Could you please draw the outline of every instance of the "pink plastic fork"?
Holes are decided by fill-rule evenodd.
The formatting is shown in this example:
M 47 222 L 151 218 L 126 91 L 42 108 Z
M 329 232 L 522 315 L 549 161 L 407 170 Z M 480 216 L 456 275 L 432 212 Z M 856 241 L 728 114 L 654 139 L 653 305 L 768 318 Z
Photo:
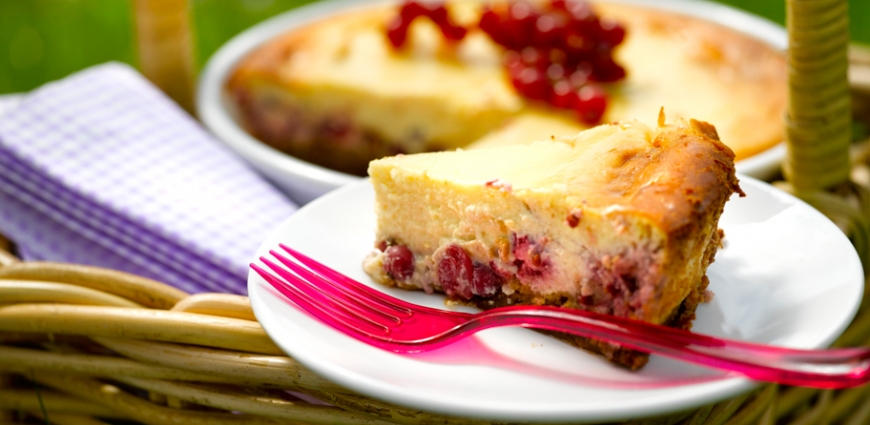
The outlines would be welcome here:
M 280 264 L 265 257 L 259 258 L 274 274 L 252 262 L 251 267 L 278 291 L 303 310 L 344 333 L 368 344 L 398 353 L 409 353 L 433 350 L 485 329 L 504 326 L 515 326 L 561 332 L 612 342 L 626 347 L 711 367 L 737 372 L 753 379 L 790 385 L 836 389 L 854 387 L 870 381 L 870 348 L 851 348 L 820 350 L 804 350 L 776 347 L 717 338 L 629 319 L 583 311 L 543 306 L 515 306 L 498 308 L 475 314 L 441 310 L 415 305 L 392 297 L 351 279 L 281 243 L 281 248 L 297 260 L 275 250 L 269 252 Z

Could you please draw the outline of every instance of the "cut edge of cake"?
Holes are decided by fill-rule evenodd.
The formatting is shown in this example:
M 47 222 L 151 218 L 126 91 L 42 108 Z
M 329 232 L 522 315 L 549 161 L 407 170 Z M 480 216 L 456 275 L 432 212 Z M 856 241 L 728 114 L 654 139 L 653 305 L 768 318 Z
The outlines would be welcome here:
M 731 193 L 742 194 L 735 175 L 733 151 L 719 141 L 713 125 L 693 120 L 666 125 L 662 114 L 657 129 L 634 122 L 602 125 L 570 137 L 523 146 L 399 156 L 373 161 L 368 167 L 375 193 L 378 220 L 375 248 L 364 261 L 365 271 L 381 284 L 447 294 L 448 302 L 471 305 L 484 309 L 517 304 L 546 305 L 585 309 L 689 330 L 698 304 L 708 298 L 706 271 L 722 241 L 717 222 Z M 648 355 L 618 345 L 574 336 L 556 336 L 632 370 L 646 364 Z M 484 157 L 494 162 L 469 169 L 469 165 Z M 515 164 L 498 164 L 501 159 Z

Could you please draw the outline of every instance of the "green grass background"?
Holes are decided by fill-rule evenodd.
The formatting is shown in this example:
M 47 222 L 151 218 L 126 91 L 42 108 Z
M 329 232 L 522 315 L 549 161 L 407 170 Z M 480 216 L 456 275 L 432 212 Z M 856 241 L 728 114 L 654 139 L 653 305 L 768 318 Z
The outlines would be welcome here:
M 0 93 L 23 92 L 91 65 L 114 60 L 136 65 L 136 57 L 133 45 L 131 0 L 0 0 Z M 218 47 L 240 31 L 269 17 L 309 2 L 311 0 L 191 0 L 197 55 L 197 64 L 200 68 Z M 785 19 L 785 0 L 720 0 L 726 3 L 783 24 Z M 870 0 L 850 0 L 852 40 L 870 44 Z

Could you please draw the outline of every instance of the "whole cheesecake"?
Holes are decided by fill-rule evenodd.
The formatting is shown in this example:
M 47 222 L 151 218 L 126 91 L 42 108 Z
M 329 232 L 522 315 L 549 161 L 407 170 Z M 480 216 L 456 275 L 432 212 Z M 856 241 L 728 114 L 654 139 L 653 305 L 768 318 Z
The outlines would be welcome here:
M 687 329 L 691 326 L 697 304 L 707 298 L 705 273 L 721 242 L 717 222 L 730 195 L 741 191 L 734 173 L 733 152 L 719 140 L 714 127 L 704 122 L 680 120 L 665 126 L 663 115 L 655 128 L 634 121 L 602 125 L 572 137 L 485 149 L 396 156 L 373 161 L 368 168 L 375 194 L 377 219 L 376 246 L 364 262 L 365 271 L 382 284 L 445 294 L 454 302 L 474 305 L 483 309 L 516 304 L 549 305 L 588 310 Z M 635 370 L 646 363 L 648 355 L 607 343 L 578 337 L 565 337 L 572 343 L 602 355 L 611 361 Z
M 474 25 L 482 15 L 480 2 L 454 2 L 448 4 L 452 20 L 471 29 L 460 42 L 446 41 L 433 21 L 420 18 L 410 25 L 406 46 L 397 50 L 386 35 L 386 28 L 399 12 L 395 6 L 372 7 L 334 16 L 295 29 L 259 47 L 239 63 L 226 86 L 246 129 L 265 143 L 302 159 L 351 174 L 364 175 L 370 160 L 394 154 L 495 146 L 569 135 L 593 126 L 570 113 L 519 94 L 504 66 L 505 49 Z M 624 41 L 612 51 L 615 60 L 625 68 L 627 76 L 619 82 L 603 84 L 609 102 L 600 122 L 646 119 L 664 106 L 671 118 L 694 118 L 715 123 L 723 142 L 735 152 L 738 161 L 762 151 L 783 140 L 781 121 L 786 99 L 786 67 L 783 54 L 760 41 L 731 29 L 691 17 L 633 5 L 598 3 L 592 5 L 602 21 L 617 22 L 627 30 Z

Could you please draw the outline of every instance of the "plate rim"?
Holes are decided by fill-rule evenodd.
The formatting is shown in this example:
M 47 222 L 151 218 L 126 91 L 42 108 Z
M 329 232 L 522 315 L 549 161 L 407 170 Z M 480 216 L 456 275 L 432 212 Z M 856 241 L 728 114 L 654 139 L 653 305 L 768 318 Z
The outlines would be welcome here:
M 495 420 L 518 420 L 534 422 L 547 421 L 551 422 L 604 421 L 635 419 L 652 415 L 672 413 L 684 409 L 693 409 L 712 402 L 720 401 L 752 389 L 762 383 L 738 376 L 726 377 L 713 381 L 694 384 L 704 391 L 690 401 L 677 404 L 673 401 L 650 399 L 644 404 L 637 404 L 630 408 L 621 407 L 618 413 L 612 409 L 582 413 L 582 417 L 578 417 L 579 413 L 568 409 L 530 413 L 521 411 L 501 410 L 497 411 L 457 405 L 444 400 L 420 399 L 402 392 L 400 387 L 387 385 L 368 376 L 345 370 L 341 371 L 321 363 L 303 349 L 303 357 L 294 359 L 317 373 L 338 384 L 380 400 L 411 408 L 417 408 L 450 416 Z M 739 180 L 761 188 L 772 196 L 781 196 L 793 203 L 810 210 L 820 218 L 825 220 L 838 231 L 835 225 L 817 210 L 798 198 L 762 181 L 743 175 L 738 175 Z M 259 276 L 251 271 L 248 281 L 248 289 L 255 315 L 262 324 L 273 318 L 261 319 L 267 315 L 276 314 L 264 307 L 264 302 L 253 286 L 262 284 Z M 831 333 L 817 343 L 816 347 L 828 346 L 847 328 L 857 313 L 861 301 L 859 297 L 851 306 L 843 322 L 832 328 Z M 315 209 L 321 204 L 326 203 L 369 184 L 367 178 L 357 183 L 340 188 L 303 207 L 304 210 Z M 857 272 L 860 276 L 854 289 L 860 294 L 865 286 L 859 259 Z M 280 348 L 289 354 L 294 348 L 286 349 L 283 338 L 273 338 Z M 298 214 L 294 214 L 279 226 L 275 230 L 289 226 Z M 263 252 L 269 241 L 265 240 L 257 252 Z M 264 324 L 263 328 L 270 334 L 270 327 Z M 851 244 L 843 234 L 846 243 Z M 857 258 L 853 248 L 852 253 Z

